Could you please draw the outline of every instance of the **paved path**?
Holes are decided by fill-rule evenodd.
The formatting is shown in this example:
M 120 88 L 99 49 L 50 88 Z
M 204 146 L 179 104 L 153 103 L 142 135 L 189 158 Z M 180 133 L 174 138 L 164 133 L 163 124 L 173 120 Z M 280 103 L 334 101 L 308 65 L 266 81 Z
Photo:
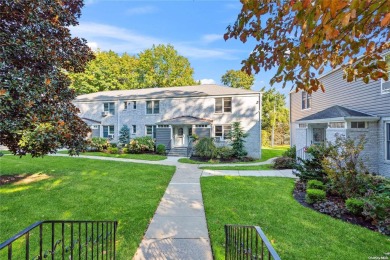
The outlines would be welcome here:
M 176 166 L 176 170 L 158 207 L 139 247 L 133 259 L 137 260 L 142 259 L 189 259 L 213 260 L 208 232 L 203 202 L 200 184 L 200 177 L 219 176 L 227 175 L 232 176 L 266 176 L 295 177 L 290 170 L 245 171 L 239 170 L 205 170 L 198 168 L 202 166 L 213 166 L 209 164 L 205 165 L 189 164 L 185 164 L 179 163 L 177 157 L 171 157 L 162 161 L 149 161 L 120 158 L 90 156 L 80 155 L 79 158 L 97 159 L 102 160 L 167 165 L 172 165 Z M 241 164 L 219 164 L 214 166 L 236 166 L 270 164 L 273 159 L 264 162 Z M 55 156 L 69 156 L 65 154 L 56 154 Z

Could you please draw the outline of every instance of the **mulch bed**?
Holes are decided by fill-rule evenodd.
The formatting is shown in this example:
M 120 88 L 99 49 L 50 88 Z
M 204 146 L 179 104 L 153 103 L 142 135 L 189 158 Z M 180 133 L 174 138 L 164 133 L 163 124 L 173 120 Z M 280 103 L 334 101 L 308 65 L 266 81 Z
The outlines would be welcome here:
M 374 231 L 378 231 L 378 228 L 376 226 L 372 225 L 371 221 L 365 219 L 364 217 L 358 216 L 353 215 L 348 212 L 341 214 L 339 219 L 343 220 L 344 221 L 364 227 Z M 306 203 L 305 198 L 306 193 L 304 189 L 304 187 L 301 182 L 297 181 L 294 189 L 293 196 L 295 199 L 297 201 L 302 205 L 308 208 L 310 208 L 319 212 L 316 208 L 311 204 Z M 339 206 L 345 208 L 345 205 L 344 200 L 336 196 L 327 196 L 327 200 L 333 202 Z M 320 212 L 320 213 L 325 214 L 321 212 Z
M 24 175 L 3 175 L 1 176 L 0 177 L 0 186 L 3 185 L 13 183 L 23 179 L 27 177 Z
M 217 161 L 225 163 L 240 162 L 250 162 L 254 161 L 254 159 L 250 157 L 244 157 L 240 160 L 236 158 L 228 159 L 221 159 L 223 158 L 217 159 L 212 159 L 213 161 Z M 207 162 L 211 160 L 208 158 L 193 156 L 189 158 L 192 159 L 190 160 L 201 162 Z

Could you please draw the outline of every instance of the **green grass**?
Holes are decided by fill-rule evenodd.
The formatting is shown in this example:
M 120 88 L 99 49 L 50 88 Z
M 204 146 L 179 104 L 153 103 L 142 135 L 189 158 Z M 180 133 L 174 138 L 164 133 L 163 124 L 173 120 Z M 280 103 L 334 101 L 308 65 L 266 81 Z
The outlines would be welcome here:
M 268 177 L 263 178 L 255 177 L 226 177 L 213 177 L 201 178 L 201 183 L 208 227 L 215 259 L 224 259 L 224 224 L 259 225 L 270 241 L 274 241 L 273 246 L 282 259 L 341 259 L 345 260 L 366 259 L 373 256 L 380 257 L 389 252 L 390 238 L 365 228 L 338 220 L 305 207 L 296 202 L 292 196 L 294 181 L 286 178 Z
M 80 153 L 80 155 L 95 156 L 109 157 L 120 158 L 132 159 L 143 160 L 156 161 L 163 160 L 167 159 L 167 157 L 163 155 L 153 154 L 111 154 L 100 152 L 87 152 L 83 153 Z M 60 151 L 57 153 L 66 154 L 69 152 L 65 151 Z
M 282 156 L 285 151 L 290 147 L 288 146 L 276 146 L 273 148 L 270 147 L 262 148 L 262 158 L 249 162 L 232 162 L 232 164 L 240 164 L 246 163 L 244 164 L 250 163 L 263 162 L 269 160 L 269 159 Z M 178 161 L 182 163 L 193 164 L 217 164 L 221 163 L 226 164 L 226 162 L 222 162 L 214 161 L 208 162 L 210 161 L 203 162 L 192 160 L 188 158 L 182 158 L 178 160 Z
M 274 165 L 270 164 L 264 164 L 266 165 L 262 165 L 244 166 L 236 165 L 238 166 L 206 166 L 200 167 L 200 169 L 219 170 L 275 170 L 271 167 Z
M 6 154 L 11 154 L 11 152 L 7 150 L 0 150 L 1 153 Z
M 0 242 L 4 241 L 38 220 L 118 220 L 118 259 L 129 259 L 135 252 L 166 188 L 175 170 L 176 167 L 119 162 L 101 161 L 91 159 L 60 157 L 29 158 L 31 157 L 2 156 L 0 160 L 0 175 L 31 174 L 38 173 L 47 174 L 51 178 L 28 184 L 12 184 L 0 186 Z

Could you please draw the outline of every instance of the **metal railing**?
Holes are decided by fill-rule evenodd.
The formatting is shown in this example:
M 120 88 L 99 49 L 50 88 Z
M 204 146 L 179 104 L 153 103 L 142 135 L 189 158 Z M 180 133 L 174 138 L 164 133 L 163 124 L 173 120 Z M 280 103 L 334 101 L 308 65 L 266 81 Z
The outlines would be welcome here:
M 280 260 L 280 258 L 263 232 L 260 227 L 256 226 L 227 225 L 226 225 L 225 226 L 225 259 L 229 260 L 236 259 L 251 259 L 256 260 L 271 259 Z
M 192 153 L 193 145 L 192 146 L 193 142 L 193 140 L 190 136 L 188 139 L 187 153 L 187 157 L 190 157 Z
M 305 148 L 302 148 L 296 151 L 296 161 L 299 162 L 301 161 L 299 159 L 303 160 L 310 159 L 311 159 L 311 155 L 310 154 L 306 152 L 307 148 L 308 147 L 303 147 Z
M 34 260 L 51 259 L 116 259 L 116 234 L 118 223 L 117 221 L 74 221 L 50 220 L 48 221 L 40 221 L 33 224 L 20 232 L 0 245 L 0 259 L 30 259 Z

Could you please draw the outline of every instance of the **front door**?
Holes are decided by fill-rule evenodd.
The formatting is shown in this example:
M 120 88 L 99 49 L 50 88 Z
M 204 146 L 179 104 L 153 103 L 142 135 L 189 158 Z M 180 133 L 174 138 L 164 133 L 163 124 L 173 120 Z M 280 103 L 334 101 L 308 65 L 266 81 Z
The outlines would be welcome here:
M 316 144 L 320 144 L 325 142 L 325 129 L 323 128 L 313 128 L 313 143 Z
M 175 139 L 174 137 L 175 142 L 175 146 L 184 146 L 185 144 L 185 138 L 184 127 L 180 126 L 179 127 L 175 127 Z

